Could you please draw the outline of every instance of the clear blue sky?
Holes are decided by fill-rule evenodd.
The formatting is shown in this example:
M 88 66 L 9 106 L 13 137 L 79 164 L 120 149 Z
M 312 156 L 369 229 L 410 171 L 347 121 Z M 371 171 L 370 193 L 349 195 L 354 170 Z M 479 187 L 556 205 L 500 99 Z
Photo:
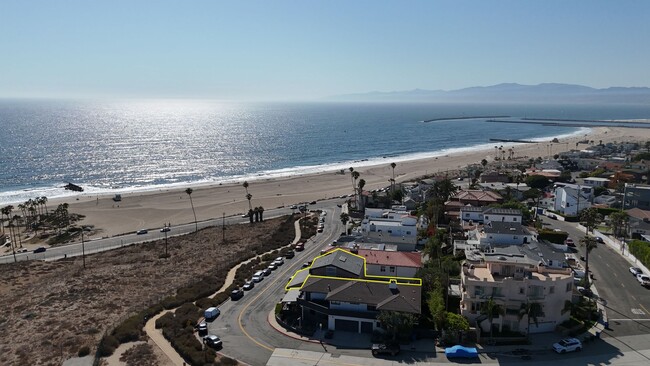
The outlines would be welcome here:
M 450 89 L 510 82 L 533 84 L 548 82 L 573 83 L 596 87 L 621 86 L 650 86 L 650 1 L 377 1 L 158 1 L 131 0 L 53 1 L 1 0 L 0 5 L 0 97 L 199 97 L 225 99 L 301 99 L 375 90 Z

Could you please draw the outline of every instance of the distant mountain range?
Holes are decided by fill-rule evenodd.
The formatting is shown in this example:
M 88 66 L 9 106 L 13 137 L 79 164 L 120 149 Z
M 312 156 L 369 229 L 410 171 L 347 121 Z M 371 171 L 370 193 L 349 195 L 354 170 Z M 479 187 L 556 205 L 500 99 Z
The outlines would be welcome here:
M 470 87 L 456 90 L 431 90 L 417 89 L 405 91 L 398 91 L 382 92 L 376 91 L 365 93 L 350 94 L 331 96 L 326 99 L 336 101 L 403 102 L 494 102 L 558 103 L 566 103 L 570 102 L 583 103 L 650 103 L 650 87 L 613 87 L 598 89 L 580 85 L 552 83 L 547 83 L 535 85 L 523 85 L 515 83 L 504 83 L 499 85 Z

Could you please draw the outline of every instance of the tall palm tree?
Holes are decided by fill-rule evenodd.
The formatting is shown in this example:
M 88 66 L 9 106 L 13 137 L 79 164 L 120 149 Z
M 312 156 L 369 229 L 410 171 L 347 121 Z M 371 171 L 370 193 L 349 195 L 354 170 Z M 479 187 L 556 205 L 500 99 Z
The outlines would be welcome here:
M 357 188 L 358 190 L 358 198 L 359 200 L 358 203 L 361 199 L 361 197 L 363 189 L 366 183 L 367 182 L 363 179 L 360 179 L 358 182 Z
M 248 193 L 247 192 L 246 196 L 245 196 L 248 201 L 249 207 L 249 216 L 253 213 L 253 209 L 251 205 L 252 194 Z M 251 217 L 251 223 L 252 221 L 252 215 Z
M 195 232 L 198 232 L 198 225 L 195 210 L 193 204 L 192 196 L 193 190 L 192 188 L 187 188 L 185 191 L 185 193 L 189 196 L 193 213 L 194 217 L 195 227 Z
M 354 168 L 352 167 L 350 167 L 349 170 L 351 174 L 351 182 L 353 190 L 353 193 L 355 189 L 354 182 Z
M 490 297 L 487 302 L 482 303 L 481 312 L 487 316 L 490 326 L 490 339 L 494 338 L 493 337 L 493 321 L 495 317 L 500 316 L 505 314 L 505 309 L 494 301 L 493 297 Z M 501 325 L 500 330 L 501 332 Z
M 357 206 L 356 191 L 356 183 L 359 178 L 360 174 L 358 171 L 354 171 L 352 172 L 353 184 L 353 193 L 355 196 L 355 207 L 359 207 Z
M 264 208 L 261 206 L 260 205 L 258 209 L 260 222 L 264 221 L 263 220 L 263 218 Z
M 525 315 L 527 318 L 527 336 L 529 335 L 531 320 L 538 326 L 538 318 L 542 316 L 543 310 L 541 304 L 536 302 L 527 302 L 521 304 L 519 314 L 518 316 L 520 321 Z
M 251 202 L 252 195 L 250 195 L 248 191 L 249 183 L 246 181 L 244 181 L 243 184 L 242 184 L 245 189 L 246 193 L 246 197 L 248 201 L 249 206 L 249 210 L 252 210 Z
M 396 163 L 392 162 L 390 165 L 392 169 L 392 182 L 393 186 L 391 187 L 391 191 L 394 191 L 395 176 L 395 172 L 394 172 L 396 165 Z
M 580 245 L 584 248 L 586 252 L 585 259 L 585 288 L 590 289 L 589 283 L 590 279 L 589 278 L 589 255 L 591 251 L 597 247 L 597 243 L 596 239 L 590 236 L 585 235 L 580 241 Z

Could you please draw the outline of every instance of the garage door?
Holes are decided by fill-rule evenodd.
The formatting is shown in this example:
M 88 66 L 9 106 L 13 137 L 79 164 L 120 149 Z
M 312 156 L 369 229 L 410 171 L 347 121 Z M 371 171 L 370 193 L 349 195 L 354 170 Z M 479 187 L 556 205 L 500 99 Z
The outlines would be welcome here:
M 346 320 L 340 319 L 336 319 L 335 322 L 335 330 L 340 331 L 358 332 L 358 321 Z
M 372 333 L 373 331 L 373 323 L 371 322 L 361 322 L 361 333 Z

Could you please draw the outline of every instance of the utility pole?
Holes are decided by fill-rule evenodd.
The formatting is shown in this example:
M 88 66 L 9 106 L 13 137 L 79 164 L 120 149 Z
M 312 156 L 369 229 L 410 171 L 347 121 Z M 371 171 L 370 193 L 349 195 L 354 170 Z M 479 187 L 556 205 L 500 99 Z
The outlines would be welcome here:
M 84 234 L 84 230 L 82 225 L 81 228 L 81 232 L 82 250 L 82 258 L 84 270 L 86 268 L 85 255 L 85 249 Z
M 168 226 L 166 226 L 164 227 L 165 239 L 165 258 L 168 258 L 168 239 L 167 235 L 168 229 L 167 231 Z
M 226 244 L 225 243 L 225 211 L 222 215 L 222 243 Z

